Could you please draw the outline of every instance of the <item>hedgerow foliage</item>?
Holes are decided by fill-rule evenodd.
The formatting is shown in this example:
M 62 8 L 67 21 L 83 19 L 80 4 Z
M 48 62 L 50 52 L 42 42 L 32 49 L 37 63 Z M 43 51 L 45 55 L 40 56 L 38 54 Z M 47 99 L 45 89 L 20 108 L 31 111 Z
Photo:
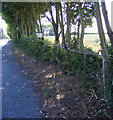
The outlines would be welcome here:
M 34 57 L 35 59 L 43 61 L 48 61 L 54 64 L 55 64 L 59 65 L 62 69 L 62 70 L 65 74 L 69 74 L 74 75 L 80 79 L 81 85 L 85 86 L 86 90 L 88 88 L 92 88 L 96 90 L 99 95 L 99 91 L 98 88 L 100 87 L 99 85 L 99 81 L 102 80 L 102 58 L 98 56 L 88 55 L 81 54 L 77 53 L 71 52 L 68 50 L 67 49 L 65 53 L 64 50 L 59 47 L 51 45 L 47 45 L 48 41 L 47 40 L 43 40 L 36 38 L 35 39 L 33 35 L 31 36 L 29 36 L 23 35 L 20 40 L 19 38 L 17 42 L 16 40 L 15 43 L 16 46 L 21 48 L 26 53 Z M 110 65 L 110 69 L 109 80 L 112 80 L 113 76 L 113 60 L 111 59 L 109 59 Z M 113 51 L 111 49 L 109 45 L 107 48 L 109 52 L 109 54 L 113 55 Z M 88 48 L 85 48 L 89 51 L 93 53 L 93 50 Z M 110 92 L 108 96 L 111 97 L 111 90 L 107 90 L 110 91 Z M 78 50 L 78 48 L 75 49 Z

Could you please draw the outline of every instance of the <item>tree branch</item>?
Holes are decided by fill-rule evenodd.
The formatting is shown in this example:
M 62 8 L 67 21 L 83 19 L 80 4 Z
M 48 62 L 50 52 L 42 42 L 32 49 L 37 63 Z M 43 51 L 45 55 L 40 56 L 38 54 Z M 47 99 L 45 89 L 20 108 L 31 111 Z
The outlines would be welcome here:
M 44 18 L 45 16 L 48 20 L 48 21 L 52 23 L 51 19 L 46 15 L 44 13 Z

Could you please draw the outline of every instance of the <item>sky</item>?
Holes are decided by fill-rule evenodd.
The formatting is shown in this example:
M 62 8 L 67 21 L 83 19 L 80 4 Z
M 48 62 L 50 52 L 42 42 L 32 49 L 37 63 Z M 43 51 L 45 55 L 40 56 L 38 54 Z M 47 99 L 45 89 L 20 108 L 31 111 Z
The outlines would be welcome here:
M 7 35 L 6 29 L 7 27 L 6 23 L 2 18 L 0 15 L 0 27 L 2 27 L 5 35 Z
M 96 20 L 97 19 L 93 19 L 93 27 L 88 27 L 85 29 L 85 33 L 98 33 L 97 25 Z M 112 0 L 105 0 L 106 4 L 106 9 L 107 7 L 109 21 L 111 22 L 111 4 Z M 3 21 L 0 15 L 0 25 L 3 29 L 4 30 L 4 34 L 7 35 L 7 34 L 6 30 L 7 26 L 4 20 Z M 43 19 L 42 24 L 50 24 L 49 21 L 48 23 L 46 19 L 46 21 L 44 20 Z M 106 32 L 106 27 L 105 29 L 104 19 L 101 20 L 103 20 L 104 28 L 105 34 Z M 102 18 L 103 18 L 103 17 L 102 16 Z

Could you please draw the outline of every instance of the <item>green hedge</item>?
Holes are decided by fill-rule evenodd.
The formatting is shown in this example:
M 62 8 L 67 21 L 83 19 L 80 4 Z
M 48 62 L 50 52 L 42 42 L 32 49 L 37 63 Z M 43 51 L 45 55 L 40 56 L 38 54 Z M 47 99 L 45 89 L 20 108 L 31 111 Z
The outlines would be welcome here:
M 37 59 L 39 59 L 45 61 L 49 61 L 55 64 L 58 64 L 62 69 L 65 74 L 71 74 L 79 77 L 81 81 L 81 85 L 82 83 L 84 86 L 96 89 L 98 89 L 98 82 L 95 78 L 91 78 L 89 74 L 91 73 L 92 75 L 97 77 L 98 79 L 102 79 L 102 58 L 97 56 L 88 55 L 84 55 L 77 53 L 70 52 L 69 50 L 66 50 L 66 54 L 63 49 L 55 47 L 51 45 L 47 45 L 44 43 L 48 42 L 46 40 L 42 40 L 34 39 L 34 36 L 27 36 L 23 35 L 19 41 L 21 42 L 14 44 L 17 46 L 21 48 L 27 53 L 31 55 Z M 112 80 L 113 78 L 113 59 L 110 59 L 110 69 L 109 80 Z M 111 50 L 110 46 L 107 47 L 109 54 L 113 55 L 113 51 Z M 86 48 L 89 52 L 93 52 L 92 49 Z M 111 94 L 110 92 L 109 95 Z

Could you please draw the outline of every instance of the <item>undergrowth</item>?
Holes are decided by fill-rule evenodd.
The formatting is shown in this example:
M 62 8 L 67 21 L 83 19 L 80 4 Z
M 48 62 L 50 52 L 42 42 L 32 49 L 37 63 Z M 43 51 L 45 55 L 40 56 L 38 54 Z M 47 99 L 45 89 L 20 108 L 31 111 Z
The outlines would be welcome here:
M 85 55 L 77 53 L 71 52 L 68 50 L 67 49 L 65 53 L 63 49 L 62 49 L 52 45 L 48 45 L 44 44 L 47 43 L 47 40 L 40 40 L 36 38 L 35 37 L 35 40 L 33 36 L 28 37 L 26 36 L 22 36 L 21 39 L 18 39 L 18 43 L 16 42 L 14 42 L 15 46 L 20 48 L 26 53 L 32 56 L 36 59 L 39 60 L 37 59 L 44 61 L 48 61 L 54 64 L 58 64 L 62 69 L 64 73 L 65 74 L 69 74 L 77 76 L 80 78 L 81 85 L 82 85 L 89 89 L 90 88 L 95 90 L 98 95 L 99 93 L 98 87 L 99 89 L 99 86 L 100 88 L 99 83 L 102 79 L 102 58 L 97 56 L 89 55 Z M 113 60 L 111 59 L 109 59 L 110 65 L 109 79 L 112 83 L 113 75 Z M 113 51 L 111 50 L 110 46 L 107 47 L 109 54 L 113 55 Z M 88 51 L 93 53 L 93 51 L 92 49 L 86 48 Z M 107 94 L 110 98 L 111 95 L 111 92 Z M 77 47 L 76 49 L 78 49 Z M 111 91 L 110 89 L 109 91 Z

